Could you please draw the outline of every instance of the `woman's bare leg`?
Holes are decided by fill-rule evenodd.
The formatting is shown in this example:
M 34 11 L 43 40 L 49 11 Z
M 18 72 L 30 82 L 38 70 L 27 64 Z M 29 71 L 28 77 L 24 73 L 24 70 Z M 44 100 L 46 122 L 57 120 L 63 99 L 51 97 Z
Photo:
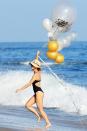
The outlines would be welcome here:
M 44 119 L 45 119 L 46 123 L 46 128 L 50 127 L 51 125 L 51 124 L 46 113 L 44 112 L 43 107 L 43 98 L 44 94 L 41 92 L 39 90 L 36 94 L 36 103 L 39 111 Z
M 40 121 L 40 117 L 38 113 L 34 108 L 33 106 L 32 108 L 33 103 L 34 105 L 36 101 L 35 99 L 35 95 L 33 96 L 29 99 L 25 105 L 25 107 L 35 114 L 38 118 L 38 123 Z

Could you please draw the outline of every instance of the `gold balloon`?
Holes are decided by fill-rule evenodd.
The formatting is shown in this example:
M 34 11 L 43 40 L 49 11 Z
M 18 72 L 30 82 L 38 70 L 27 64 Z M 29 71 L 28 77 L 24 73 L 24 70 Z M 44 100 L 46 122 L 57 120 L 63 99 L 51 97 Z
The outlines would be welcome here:
M 54 60 L 55 60 L 57 56 L 57 52 L 51 52 L 49 51 L 46 53 L 48 58 Z
M 49 41 L 48 43 L 48 47 L 49 51 L 54 52 L 58 50 L 58 45 L 57 41 Z
M 57 56 L 55 61 L 56 63 L 60 63 L 64 62 L 64 56 L 62 54 L 58 53 L 57 52 Z

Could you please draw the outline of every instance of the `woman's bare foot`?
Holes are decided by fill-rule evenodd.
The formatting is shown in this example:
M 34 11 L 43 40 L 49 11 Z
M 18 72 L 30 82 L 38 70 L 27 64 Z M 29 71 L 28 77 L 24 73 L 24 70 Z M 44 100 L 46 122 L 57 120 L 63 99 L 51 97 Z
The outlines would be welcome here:
M 52 125 L 51 124 L 50 122 L 48 123 L 47 123 L 45 127 L 48 128 Z

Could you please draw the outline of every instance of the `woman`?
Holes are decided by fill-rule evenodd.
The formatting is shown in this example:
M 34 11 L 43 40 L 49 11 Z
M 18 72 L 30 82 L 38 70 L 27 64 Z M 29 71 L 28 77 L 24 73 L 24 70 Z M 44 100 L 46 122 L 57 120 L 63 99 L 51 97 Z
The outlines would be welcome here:
M 38 50 L 35 60 L 33 60 L 30 64 L 32 68 L 32 70 L 34 73 L 30 81 L 21 88 L 16 90 L 17 93 L 20 92 L 25 89 L 32 85 L 33 86 L 34 94 L 27 102 L 25 105 L 25 107 L 35 114 L 38 119 L 38 123 L 41 119 L 42 116 L 44 118 L 46 122 L 46 126 L 44 127 L 48 128 L 52 125 L 51 124 L 48 118 L 46 113 L 44 112 L 43 107 L 43 101 L 44 93 L 40 86 L 41 76 L 41 64 L 39 60 L 38 61 L 38 57 L 40 53 Z M 36 111 L 32 105 L 35 104 L 36 103 L 39 113 Z

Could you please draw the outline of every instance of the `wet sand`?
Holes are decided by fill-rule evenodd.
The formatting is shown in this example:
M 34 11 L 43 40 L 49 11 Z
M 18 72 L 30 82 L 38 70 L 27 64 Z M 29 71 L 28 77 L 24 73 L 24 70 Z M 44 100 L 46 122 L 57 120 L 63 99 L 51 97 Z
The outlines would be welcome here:
M 21 131 L 19 130 L 8 128 L 0 128 L 0 131 Z
M 46 129 L 36 128 L 30 128 L 25 130 L 21 130 L 9 128 L 0 128 L 0 131 L 46 131 Z

